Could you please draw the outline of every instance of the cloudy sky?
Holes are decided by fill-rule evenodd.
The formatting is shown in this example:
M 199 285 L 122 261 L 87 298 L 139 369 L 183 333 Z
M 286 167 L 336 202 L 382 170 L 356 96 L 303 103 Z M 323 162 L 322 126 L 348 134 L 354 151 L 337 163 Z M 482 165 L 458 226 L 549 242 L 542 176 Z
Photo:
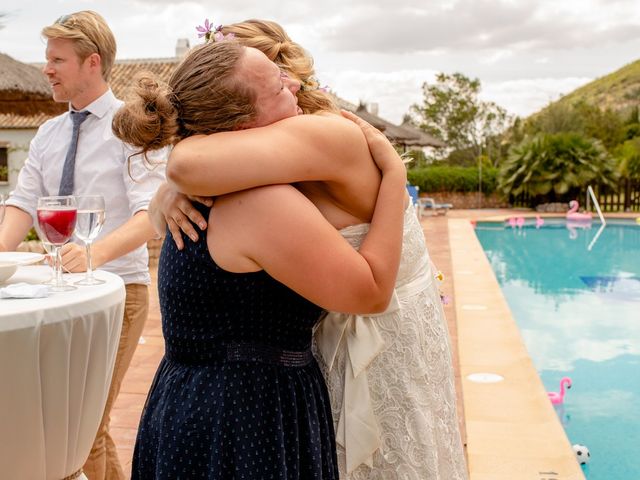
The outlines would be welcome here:
M 528 115 L 565 93 L 640 58 L 640 4 L 635 0 L 319 0 L 312 1 L 264 0 L 201 1 L 159 0 L 22 0 L 3 3 L 5 29 L 0 30 L 0 51 L 24 62 L 43 61 L 44 44 L 39 35 L 40 29 L 63 14 L 85 9 L 96 10 L 108 20 L 118 40 L 118 58 L 173 57 L 177 38 L 188 38 L 193 46 L 198 42 L 194 27 L 207 17 L 215 23 L 229 23 L 251 18 L 273 19 L 284 25 L 291 37 L 313 53 L 320 81 L 347 101 L 378 103 L 380 116 L 398 123 L 410 105 L 422 99 L 421 84 L 432 81 L 436 72 L 459 73 L 482 80 L 482 98 L 496 102 L 512 114 Z

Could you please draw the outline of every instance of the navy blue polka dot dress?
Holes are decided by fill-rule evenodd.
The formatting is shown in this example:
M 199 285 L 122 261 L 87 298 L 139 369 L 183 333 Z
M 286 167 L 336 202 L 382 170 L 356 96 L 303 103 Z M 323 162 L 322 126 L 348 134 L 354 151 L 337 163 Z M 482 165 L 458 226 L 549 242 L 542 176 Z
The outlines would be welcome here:
M 319 318 L 321 310 L 263 272 L 236 274 L 221 269 L 211 259 L 204 234 L 196 244 L 185 239 L 185 249 L 178 252 L 171 237 L 167 234 L 159 261 L 158 284 L 165 344 L 165 355 L 158 369 L 142 415 L 135 448 L 132 470 L 132 479 L 274 479 L 285 480 L 338 479 L 334 434 L 328 395 L 323 377 L 310 351 L 312 328 Z M 199 206 L 202 214 L 208 216 L 208 209 Z

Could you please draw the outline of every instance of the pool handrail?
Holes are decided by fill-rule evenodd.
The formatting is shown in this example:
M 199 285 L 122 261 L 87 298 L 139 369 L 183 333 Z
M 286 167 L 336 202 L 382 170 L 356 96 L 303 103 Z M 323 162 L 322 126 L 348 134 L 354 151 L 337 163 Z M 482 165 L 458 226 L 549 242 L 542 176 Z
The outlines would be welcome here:
M 594 205 L 594 206 L 602 224 L 602 225 L 606 225 L 606 222 L 596 197 L 592 188 L 590 184 L 587 189 L 587 209 L 589 209 L 589 204 L 590 196 L 593 201 Z
M 589 184 L 587 191 L 587 205 L 589 205 L 589 195 L 593 201 L 596 210 L 601 222 L 601 226 L 587 248 L 590 252 L 607 224 L 605 220 L 598 202 L 596 197 L 591 186 Z

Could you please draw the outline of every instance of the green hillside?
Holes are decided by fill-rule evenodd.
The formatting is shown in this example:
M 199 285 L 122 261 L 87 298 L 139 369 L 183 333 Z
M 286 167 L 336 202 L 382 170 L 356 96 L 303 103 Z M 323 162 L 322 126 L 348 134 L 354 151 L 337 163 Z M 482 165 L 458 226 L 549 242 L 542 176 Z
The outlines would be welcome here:
M 612 73 L 597 79 L 559 99 L 557 103 L 563 103 L 571 105 L 580 101 L 584 101 L 593 105 L 597 105 L 603 109 L 610 108 L 617 111 L 626 110 L 632 107 L 640 105 L 640 59 L 627 65 Z

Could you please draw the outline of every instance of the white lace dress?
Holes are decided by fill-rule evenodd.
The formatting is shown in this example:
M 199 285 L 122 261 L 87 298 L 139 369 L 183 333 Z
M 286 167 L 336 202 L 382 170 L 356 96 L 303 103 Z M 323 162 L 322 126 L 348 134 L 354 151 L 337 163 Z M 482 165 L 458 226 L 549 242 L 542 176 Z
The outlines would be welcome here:
M 316 354 L 326 379 L 331 399 L 338 446 L 338 459 L 341 479 L 366 480 L 451 480 L 466 479 L 467 475 L 456 411 L 456 400 L 448 330 L 421 228 L 413 209 L 409 208 L 405 214 L 403 249 L 394 298 L 387 312 L 374 316 L 358 316 L 329 313 L 316 332 Z M 368 230 L 368 223 L 341 229 L 342 235 L 357 249 Z

